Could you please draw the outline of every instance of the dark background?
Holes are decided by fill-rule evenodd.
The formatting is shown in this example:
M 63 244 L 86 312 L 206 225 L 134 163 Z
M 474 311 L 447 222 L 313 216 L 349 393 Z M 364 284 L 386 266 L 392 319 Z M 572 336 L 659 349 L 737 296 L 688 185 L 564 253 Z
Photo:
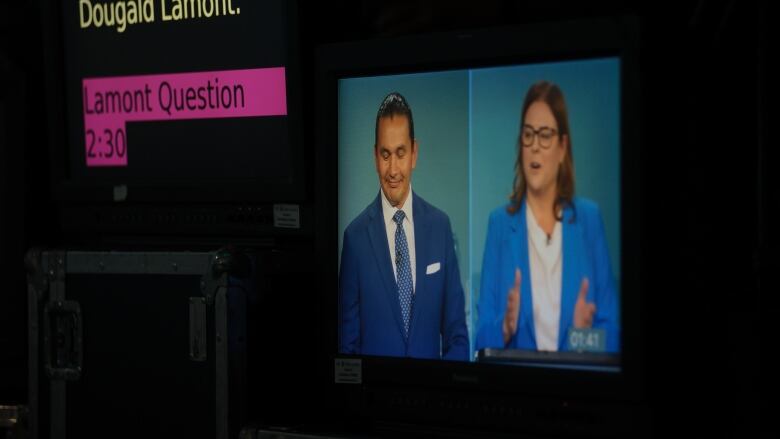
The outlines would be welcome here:
M 776 383 L 764 357 L 776 349 L 768 318 L 778 313 L 773 273 L 778 271 L 778 197 L 777 144 L 773 135 L 777 69 L 772 65 L 777 53 L 776 5 L 768 1 L 695 1 L 631 3 L 600 1 L 587 3 L 499 1 L 486 0 L 459 4 L 444 1 L 375 3 L 370 1 L 338 0 L 299 5 L 299 31 L 307 170 L 312 170 L 314 113 L 314 56 L 317 45 L 335 42 L 546 21 L 632 14 L 641 20 L 642 192 L 642 269 L 644 340 L 647 399 L 646 431 L 658 438 L 681 432 L 708 437 L 756 437 L 770 430 L 768 417 Z M 52 247 L 71 243 L 72 238 L 60 232 L 57 205 L 52 201 L 48 164 L 48 134 L 45 126 L 44 55 L 39 5 L 33 1 L 0 2 L 0 404 L 26 404 L 26 293 L 23 257 L 25 249 L 37 245 Z M 328 370 L 306 370 L 308 356 L 290 346 L 312 337 L 322 316 L 304 272 L 290 271 L 282 259 L 266 264 L 274 278 L 263 291 L 273 291 L 265 303 L 277 311 L 262 315 L 263 328 L 286 327 L 288 336 L 271 346 L 283 361 L 262 371 L 281 375 L 255 395 L 249 405 L 258 418 L 281 424 L 316 424 L 339 429 L 338 407 L 318 383 L 327 381 Z M 301 254 L 316 266 L 312 242 L 298 242 Z M 284 320 L 293 309 L 303 324 L 291 328 Z M 329 348 L 318 346 L 318 356 Z

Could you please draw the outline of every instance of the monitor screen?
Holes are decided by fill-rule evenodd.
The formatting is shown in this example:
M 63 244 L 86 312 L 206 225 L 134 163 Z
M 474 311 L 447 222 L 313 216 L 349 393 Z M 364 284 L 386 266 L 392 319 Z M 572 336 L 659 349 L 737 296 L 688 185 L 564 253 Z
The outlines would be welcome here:
M 617 55 L 377 75 L 342 75 L 338 80 L 338 223 L 339 261 L 339 354 L 404 357 L 620 372 L 621 342 L 621 60 Z
M 248 191 L 271 199 L 300 194 L 303 169 L 294 93 L 290 85 L 296 85 L 291 4 L 284 1 L 251 2 L 235 0 L 199 1 L 136 0 L 117 1 L 80 0 L 62 3 L 60 11 L 64 73 L 64 142 L 55 142 L 55 155 L 59 154 L 64 181 L 84 186 L 127 184 L 131 187 L 179 188 L 230 186 L 235 190 L 221 190 L 223 194 Z M 200 201 L 222 201 L 202 197 Z

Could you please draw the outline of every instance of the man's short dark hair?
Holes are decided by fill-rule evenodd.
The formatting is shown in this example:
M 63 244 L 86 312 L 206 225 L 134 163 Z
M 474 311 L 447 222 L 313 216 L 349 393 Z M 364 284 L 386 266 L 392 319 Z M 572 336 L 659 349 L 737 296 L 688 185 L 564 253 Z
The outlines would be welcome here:
M 380 118 L 397 116 L 401 115 L 406 117 L 408 121 L 409 134 L 412 141 L 414 141 L 414 126 L 411 108 L 405 98 L 399 92 L 392 92 L 385 97 L 382 102 L 377 113 L 375 129 L 375 149 L 378 142 L 378 131 Z

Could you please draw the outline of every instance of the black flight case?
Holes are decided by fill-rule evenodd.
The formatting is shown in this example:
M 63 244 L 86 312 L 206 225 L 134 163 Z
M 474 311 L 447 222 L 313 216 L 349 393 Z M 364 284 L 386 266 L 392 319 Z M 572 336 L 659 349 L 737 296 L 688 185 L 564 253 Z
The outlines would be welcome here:
M 245 420 L 246 344 L 246 304 L 253 268 L 247 257 L 229 249 L 210 252 L 101 252 L 33 249 L 25 256 L 28 271 L 30 432 L 32 438 L 50 439 L 104 437 L 147 437 L 218 438 L 236 437 Z

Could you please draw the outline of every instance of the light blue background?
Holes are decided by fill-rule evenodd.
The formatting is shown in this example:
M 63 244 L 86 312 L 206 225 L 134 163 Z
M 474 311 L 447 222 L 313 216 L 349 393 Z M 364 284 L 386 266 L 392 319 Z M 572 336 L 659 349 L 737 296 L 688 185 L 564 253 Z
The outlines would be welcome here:
M 416 193 L 449 215 L 453 229 L 464 291 L 469 334 L 473 344 L 482 260 L 489 213 L 497 207 L 505 205 L 512 190 L 521 106 L 530 84 L 543 79 L 561 86 L 568 107 L 575 172 L 575 194 L 595 201 L 599 205 L 604 221 L 611 261 L 618 291 L 620 286 L 620 129 L 619 62 L 617 58 L 608 58 L 518 66 L 346 79 L 339 81 L 338 208 L 339 257 L 344 229 L 378 195 L 379 187 L 373 156 L 374 132 L 376 113 L 384 96 L 396 90 L 406 97 L 412 109 L 419 149 L 417 166 L 412 176 L 412 187 Z

